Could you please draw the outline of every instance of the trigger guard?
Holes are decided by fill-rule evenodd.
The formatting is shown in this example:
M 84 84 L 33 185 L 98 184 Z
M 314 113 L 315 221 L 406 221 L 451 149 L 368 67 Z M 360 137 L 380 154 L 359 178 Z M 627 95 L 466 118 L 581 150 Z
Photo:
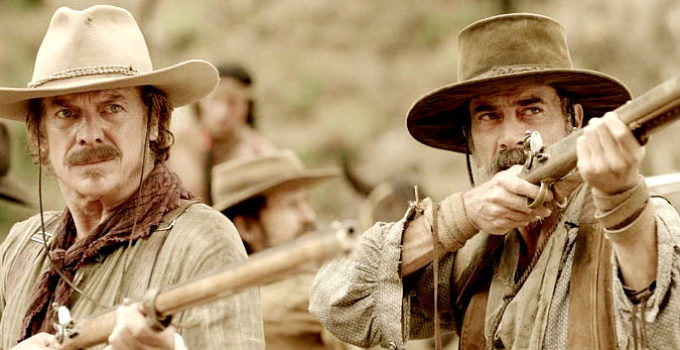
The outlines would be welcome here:
M 541 181 L 539 192 L 535 199 L 530 203 L 529 202 L 528 207 L 531 209 L 535 209 L 543 205 L 547 197 L 548 190 L 549 186 L 549 184 L 543 181 Z

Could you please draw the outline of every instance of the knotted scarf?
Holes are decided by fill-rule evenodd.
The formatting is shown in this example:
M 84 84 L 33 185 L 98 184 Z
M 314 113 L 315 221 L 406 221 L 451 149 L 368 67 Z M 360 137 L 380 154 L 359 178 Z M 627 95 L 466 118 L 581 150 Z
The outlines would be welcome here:
M 160 163 L 153 169 L 145 180 L 140 193 L 136 192 L 116 209 L 111 216 L 94 228 L 88 236 L 76 241 L 76 230 L 72 215 L 67 207 L 54 233 L 54 239 L 48 252 L 54 264 L 40 278 L 32 295 L 30 305 L 22 324 L 22 340 L 40 332 L 53 333 L 54 310 L 50 305 L 54 302 L 60 305 L 68 305 L 72 291 L 71 287 L 58 275 L 57 268 L 71 281 L 79 268 L 97 259 L 103 258 L 118 248 L 136 240 L 149 236 L 161 222 L 164 214 L 178 207 L 181 199 L 193 199 L 193 195 L 183 188 L 178 177 Z

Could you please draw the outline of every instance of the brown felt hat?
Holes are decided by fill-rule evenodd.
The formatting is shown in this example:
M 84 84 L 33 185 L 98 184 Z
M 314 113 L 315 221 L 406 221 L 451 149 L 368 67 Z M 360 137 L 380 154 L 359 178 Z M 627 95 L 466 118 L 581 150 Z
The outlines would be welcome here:
M 202 60 L 188 60 L 163 69 L 154 70 L 145 40 L 131 13 L 122 8 L 106 5 L 98 5 L 79 11 L 64 7 L 57 9 L 52 18 L 36 57 L 32 79 L 27 88 L 0 88 L 0 117 L 24 121 L 28 110 L 28 101 L 32 99 L 91 91 L 149 85 L 153 86 L 167 94 L 173 106 L 177 107 L 194 102 L 211 92 L 218 82 L 218 74 L 214 65 Z
M 278 150 L 270 153 L 243 157 L 219 164 L 213 167 L 212 174 L 211 195 L 213 199 L 215 209 L 222 211 L 238 203 L 276 188 L 283 187 L 294 188 L 309 187 L 318 183 L 339 176 L 339 170 L 332 168 L 313 170 L 307 170 L 301 161 L 292 150 Z
M 26 185 L 18 181 L 9 175 L 10 164 L 11 156 L 10 158 L 11 148 L 10 137 L 8 128 L 4 123 L 0 122 L 0 199 L 6 200 L 27 206 L 33 206 L 36 204 L 30 195 Z
M 411 108 L 407 117 L 407 128 L 415 139 L 429 146 L 459 152 L 466 152 L 466 139 L 462 132 L 468 118 L 467 104 L 473 97 L 505 90 L 512 84 L 526 82 L 550 85 L 574 98 L 576 103 L 583 105 L 585 123 L 589 118 L 598 117 L 631 99 L 630 92 L 624 84 L 609 75 L 591 70 L 573 68 L 563 27 L 553 19 L 541 15 L 520 13 L 495 16 L 475 22 L 463 29 L 458 36 L 458 82 L 444 86 L 420 98 Z

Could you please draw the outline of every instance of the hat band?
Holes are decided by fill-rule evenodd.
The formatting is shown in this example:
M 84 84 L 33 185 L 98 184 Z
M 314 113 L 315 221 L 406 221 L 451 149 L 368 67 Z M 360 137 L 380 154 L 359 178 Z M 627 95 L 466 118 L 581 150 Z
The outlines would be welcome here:
M 48 82 L 90 75 L 109 74 L 121 74 L 129 76 L 135 76 L 141 74 L 131 66 L 119 65 L 101 65 L 99 66 L 95 66 L 72 68 L 54 73 L 45 78 L 40 79 L 36 81 L 30 82 L 27 85 L 28 88 L 35 88 Z
M 470 80 L 477 79 L 481 79 L 512 74 L 532 72 L 540 71 L 552 68 L 552 67 L 545 65 L 536 65 L 530 66 L 523 65 L 519 66 L 505 66 L 495 67 L 479 75 L 469 79 Z

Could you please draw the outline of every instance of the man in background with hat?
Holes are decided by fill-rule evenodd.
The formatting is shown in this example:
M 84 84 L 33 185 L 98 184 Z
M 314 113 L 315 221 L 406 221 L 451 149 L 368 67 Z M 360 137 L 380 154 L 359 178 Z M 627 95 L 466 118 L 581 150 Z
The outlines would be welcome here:
M 310 310 L 340 339 L 364 347 L 377 345 L 402 350 L 407 339 L 436 336 L 440 328 L 459 333 L 461 349 L 584 349 L 679 348 L 680 276 L 680 218 L 665 200 L 650 197 L 638 169 L 644 150 L 625 126 L 612 111 L 631 97 L 627 89 L 618 80 L 598 72 L 573 68 L 561 25 L 548 17 L 530 14 L 511 14 L 488 18 L 471 24 L 459 34 L 458 82 L 439 89 L 419 99 L 409 112 L 407 125 L 413 137 L 429 146 L 465 153 L 471 158 L 471 178 L 476 186 L 465 192 L 451 194 L 438 204 L 428 199 L 415 203 L 401 221 L 389 224 L 380 223 L 363 233 L 359 247 L 350 255 L 322 266 L 312 287 Z M 519 178 L 525 156 L 523 149 L 527 130 L 540 132 L 545 144 L 553 144 L 584 125 L 585 131 L 577 142 L 578 168 L 555 184 L 547 202 L 532 210 L 526 199 L 536 199 L 540 188 Z
M 308 170 L 292 150 L 279 150 L 272 153 L 239 158 L 218 165 L 213 168 L 212 196 L 215 201 L 214 206 L 234 222 L 249 253 L 255 253 L 290 241 L 315 229 L 316 214 L 307 201 L 307 191 L 313 186 L 336 177 L 339 173 L 334 169 Z M 318 266 L 305 266 L 284 279 L 261 287 L 266 347 L 279 350 L 294 349 L 343 349 L 347 347 L 330 334 L 308 313 L 309 289 Z
M 195 101 L 209 93 L 217 83 L 217 70 L 206 61 L 191 60 L 158 70 L 153 69 L 144 38 L 131 13 L 118 7 L 99 5 L 80 11 L 62 7 L 55 12 L 37 55 L 32 79 L 27 88 L 0 88 L 0 116 L 17 120 L 26 120 L 30 147 L 38 164 L 55 176 L 67 206 L 63 212 L 45 212 L 15 225 L 0 247 L 0 349 L 52 348 L 55 344 L 55 305 L 67 306 L 76 320 L 119 306 L 116 324 L 108 339 L 110 349 L 205 349 L 263 349 L 262 320 L 257 289 L 249 289 L 210 304 L 190 309 L 176 316 L 171 325 L 157 319 L 154 310 L 124 300 L 142 300 L 147 290 L 159 289 L 207 274 L 247 257 L 234 226 L 215 210 L 193 200 L 193 195 L 184 189 L 177 176 L 164 166 L 173 137 L 168 129 L 172 109 Z

